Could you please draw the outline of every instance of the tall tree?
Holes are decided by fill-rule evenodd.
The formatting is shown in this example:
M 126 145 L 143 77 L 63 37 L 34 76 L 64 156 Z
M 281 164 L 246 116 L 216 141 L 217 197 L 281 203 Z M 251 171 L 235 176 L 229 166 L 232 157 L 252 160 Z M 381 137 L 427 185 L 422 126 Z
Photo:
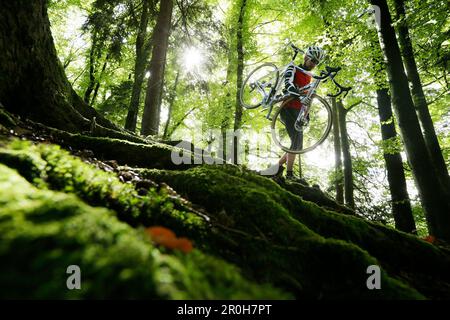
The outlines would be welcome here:
M 89 53 L 89 79 L 88 84 L 85 91 L 83 99 L 85 103 L 89 104 L 91 97 L 92 91 L 94 90 L 95 82 L 95 74 L 96 50 L 98 50 L 96 32 L 94 32 L 92 36 L 92 42 L 91 47 Z
M 141 131 L 141 135 L 157 135 L 159 131 L 160 117 L 160 111 L 164 79 L 164 73 L 166 61 L 166 57 L 168 48 L 168 42 L 171 26 L 173 7 L 173 0 L 161 0 L 160 5 L 160 9 L 155 28 L 154 28 L 152 41 L 153 45 L 152 55 L 149 69 L 150 75 L 148 80 Z
M 341 153 L 342 151 L 340 137 L 339 123 L 338 110 L 336 102 L 336 98 L 331 98 L 333 123 L 333 138 L 335 158 L 335 166 L 334 181 L 336 193 L 336 201 L 340 203 L 344 203 L 343 177 L 342 166 L 342 160 Z
M 433 163 L 430 158 L 421 131 L 419 123 L 409 89 L 406 75 L 402 64 L 400 51 L 386 0 L 371 0 L 370 4 L 377 5 L 380 10 L 379 19 L 379 37 L 381 45 L 387 64 L 387 70 L 394 109 L 398 122 L 407 154 L 414 176 L 426 215 L 430 234 L 450 242 L 450 205 L 446 191 L 440 181 Z
M 413 100 L 423 131 L 425 142 L 433 162 L 436 168 L 438 176 L 446 188 L 450 188 L 450 179 L 443 155 L 436 134 L 430 114 L 415 59 L 413 47 L 409 32 L 408 24 L 406 18 L 404 0 L 394 0 L 395 16 L 398 38 L 401 52 L 408 79 L 411 85 L 411 93 Z
M 147 30 L 149 22 L 150 10 L 149 11 L 150 1 L 156 2 L 152 0 L 143 0 L 142 10 L 136 37 L 135 52 L 136 56 L 135 60 L 134 75 L 134 79 L 131 98 L 125 125 L 125 129 L 135 132 L 136 128 L 141 92 L 145 74 L 145 68 L 152 43 L 147 38 Z
M 83 31 L 91 33 L 91 46 L 88 57 L 88 66 L 89 72 L 87 82 L 84 93 L 84 102 L 92 106 L 96 99 L 100 86 L 111 60 L 120 61 L 123 48 L 124 40 L 127 38 L 129 26 L 128 22 L 130 13 L 126 8 L 124 0 L 97 0 L 92 3 L 92 8 L 87 20 L 83 26 Z
M 417 233 L 407 188 L 406 179 L 403 166 L 403 161 L 398 146 L 398 138 L 395 126 L 395 122 L 392 111 L 391 98 L 389 94 L 386 72 L 380 47 L 377 45 L 375 32 L 369 32 L 370 40 L 370 47 L 372 51 L 373 59 L 372 58 L 373 73 L 375 81 L 378 109 L 383 146 L 383 155 L 385 162 L 390 193 L 392 213 L 395 223 L 395 227 L 399 230 L 410 233 Z
M 397 149 L 388 147 L 389 143 L 395 143 L 397 136 L 394 119 L 392 113 L 390 96 L 387 88 L 380 88 L 376 91 L 382 137 L 384 144 L 383 156 L 385 160 L 392 206 L 392 211 L 396 228 L 402 231 L 410 233 L 415 233 L 416 229 L 409 198 L 404 171 L 402 157 Z
M 93 91 L 92 97 L 90 101 L 90 102 L 87 103 L 92 106 L 93 106 L 96 100 L 101 83 L 101 79 L 106 70 L 109 60 L 110 56 L 109 52 L 106 56 L 106 57 L 98 77 L 95 80 L 95 87 Z
M 31 1 L 23 0 L 15 1 L 0 1 L 0 101 L 9 111 L 55 127 L 70 131 L 76 132 L 89 127 L 90 121 L 95 116 L 98 124 L 112 128 L 118 128 L 101 116 L 92 108 L 85 104 L 72 88 L 58 59 L 50 29 L 50 24 L 47 12 L 47 0 L 41 0 Z
M 346 109 L 340 99 L 336 101 L 339 126 L 341 146 L 342 150 L 343 160 L 343 168 L 344 188 L 344 192 L 345 204 L 349 207 L 353 209 L 355 208 L 354 193 L 353 176 L 352 163 L 352 159 L 350 151 L 350 146 L 348 136 L 346 121 L 347 112 L 352 108 Z
M 180 74 L 180 70 L 177 70 L 174 84 L 169 95 L 168 108 L 168 115 L 167 120 L 165 124 L 163 134 L 163 138 L 169 138 L 168 134 L 168 130 L 169 126 L 172 116 L 173 110 L 173 106 L 175 101 L 177 89 L 179 81 Z
M 244 57 L 244 40 L 243 36 L 244 30 L 244 19 L 246 11 L 247 0 L 240 0 L 239 13 L 237 24 L 236 33 L 237 64 L 236 75 L 236 90 L 235 107 L 234 130 L 235 132 L 241 128 L 242 122 L 242 108 L 239 97 L 240 91 L 243 81 Z M 236 164 L 238 157 L 238 137 L 235 137 L 233 145 L 234 151 L 234 158 L 233 160 Z

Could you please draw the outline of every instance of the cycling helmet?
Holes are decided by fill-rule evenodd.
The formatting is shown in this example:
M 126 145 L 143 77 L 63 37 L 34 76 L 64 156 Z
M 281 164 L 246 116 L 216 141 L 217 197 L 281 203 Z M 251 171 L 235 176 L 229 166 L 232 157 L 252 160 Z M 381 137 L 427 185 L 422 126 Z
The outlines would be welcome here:
M 325 56 L 325 51 L 320 48 L 321 47 L 315 46 L 309 46 L 307 49 L 305 54 L 311 59 L 316 60 L 318 65 L 324 58 Z

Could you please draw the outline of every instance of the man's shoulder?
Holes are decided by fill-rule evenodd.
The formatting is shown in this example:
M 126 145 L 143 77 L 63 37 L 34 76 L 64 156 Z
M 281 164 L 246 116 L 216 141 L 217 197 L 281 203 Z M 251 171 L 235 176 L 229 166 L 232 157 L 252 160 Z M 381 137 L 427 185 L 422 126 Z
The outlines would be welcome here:
M 289 65 L 290 65 L 295 68 L 295 70 L 303 73 L 303 69 L 298 65 L 293 63 L 292 61 Z
M 286 71 L 288 69 L 295 70 L 297 72 L 302 72 L 302 68 L 301 70 L 300 66 L 296 65 L 294 62 L 290 62 L 286 67 Z

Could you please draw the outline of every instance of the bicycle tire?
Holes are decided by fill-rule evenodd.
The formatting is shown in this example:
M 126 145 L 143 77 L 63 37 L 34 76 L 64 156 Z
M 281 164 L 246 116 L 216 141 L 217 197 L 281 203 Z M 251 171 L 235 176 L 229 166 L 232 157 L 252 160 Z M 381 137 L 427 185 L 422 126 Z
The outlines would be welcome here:
M 286 128 L 277 128 L 284 124 L 281 119 L 280 114 L 281 110 L 286 107 L 287 103 L 293 99 L 288 99 L 282 102 L 280 107 L 276 108 L 274 115 L 271 122 L 271 128 L 272 138 L 278 147 L 279 147 L 284 151 L 289 153 L 298 154 L 302 154 L 311 151 L 323 143 L 328 136 L 331 130 L 332 124 L 332 110 L 330 106 L 326 100 L 318 95 L 314 94 L 312 97 L 312 104 L 315 99 L 320 102 L 326 112 L 327 116 L 326 124 L 319 137 L 316 142 L 307 147 L 300 150 L 293 150 L 288 147 L 282 143 L 280 137 L 277 136 L 277 131 L 278 129 L 286 133 Z M 309 112 L 318 111 L 313 109 L 314 107 L 317 108 L 317 106 L 312 106 Z M 313 121 L 309 122 L 308 126 L 313 126 L 315 125 Z
M 241 87 L 239 96 L 240 102 L 243 107 L 247 109 L 252 109 L 256 108 L 260 106 L 262 102 L 263 96 L 261 96 L 261 100 L 257 102 L 251 104 L 248 102 L 244 100 L 247 99 L 243 96 L 245 95 L 244 91 L 246 88 L 248 84 L 249 79 L 259 70 L 265 67 L 268 67 L 274 69 L 270 72 L 274 72 L 275 78 L 275 83 L 272 84 L 272 88 L 276 88 L 277 85 L 279 80 L 279 73 L 278 69 L 275 64 L 269 62 L 261 65 L 254 69 L 248 74 Z

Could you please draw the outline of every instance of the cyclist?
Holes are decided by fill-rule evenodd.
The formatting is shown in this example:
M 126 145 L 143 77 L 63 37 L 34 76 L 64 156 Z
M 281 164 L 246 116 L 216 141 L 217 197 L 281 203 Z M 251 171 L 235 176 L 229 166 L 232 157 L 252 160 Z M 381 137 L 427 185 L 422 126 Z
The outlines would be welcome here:
M 302 104 L 299 98 L 300 93 L 297 89 L 309 84 L 311 80 L 311 76 L 305 73 L 297 66 L 293 62 L 286 68 L 284 81 L 285 85 L 285 92 L 295 97 L 284 106 L 280 113 L 281 119 L 284 123 L 291 141 L 290 150 L 301 150 L 303 141 L 302 133 L 296 130 L 294 125 L 298 115 L 302 108 Z M 296 154 L 286 153 L 279 159 L 278 163 L 261 172 L 262 175 L 280 176 L 284 170 L 284 163 L 287 167 L 286 178 L 290 179 L 293 178 L 293 165 L 295 160 Z M 307 48 L 301 68 L 305 70 L 310 71 L 316 67 L 321 62 L 325 56 L 324 50 L 317 46 L 311 46 Z

